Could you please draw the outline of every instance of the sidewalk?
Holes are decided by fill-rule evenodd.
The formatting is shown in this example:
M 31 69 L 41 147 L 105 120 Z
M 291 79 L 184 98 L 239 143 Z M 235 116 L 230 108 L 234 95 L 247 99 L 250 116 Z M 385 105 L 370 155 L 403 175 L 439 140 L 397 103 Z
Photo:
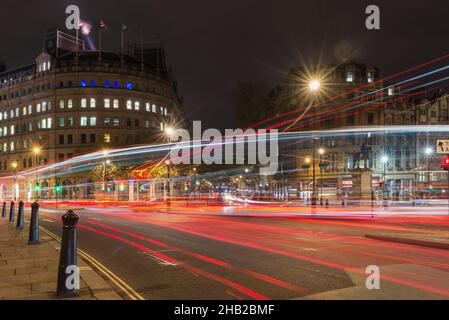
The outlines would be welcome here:
M 60 243 L 53 239 L 43 232 L 40 235 L 41 244 L 30 246 L 27 244 L 28 240 L 28 223 L 21 233 L 16 230 L 16 222 L 9 224 L 6 218 L 0 218 L 0 300 L 6 299 L 13 300 L 26 300 L 24 299 L 40 300 L 57 299 L 55 294 L 59 256 Z M 122 299 L 104 279 L 82 261 L 81 257 L 78 256 L 78 265 L 80 269 L 80 284 L 79 297 L 70 299 L 83 300 L 120 300 Z

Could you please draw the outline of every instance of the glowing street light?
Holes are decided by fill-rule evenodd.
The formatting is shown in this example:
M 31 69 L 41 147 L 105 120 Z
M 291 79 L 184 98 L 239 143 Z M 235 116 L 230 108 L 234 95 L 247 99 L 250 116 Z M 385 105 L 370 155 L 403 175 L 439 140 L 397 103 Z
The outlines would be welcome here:
M 13 192 L 13 196 L 15 202 L 17 199 L 16 188 L 17 190 L 16 185 L 16 179 L 17 181 L 16 174 L 16 170 L 18 166 L 18 163 L 14 161 L 15 162 L 11 162 L 13 163 L 11 164 L 14 171 L 14 175 Z
M 425 150 L 424 149 L 426 155 L 431 155 L 433 153 L 433 149 L 430 147 L 426 147 Z
M 35 192 L 35 199 L 38 199 L 39 193 L 40 187 L 39 189 L 38 176 L 38 171 L 39 159 L 39 155 L 40 155 L 42 150 L 40 146 L 34 146 L 32 150 L 32 151 L 35 155 L 35 188 L 34 186 Z
M 384 155 L 381 157 L 381 159 L 382 163 L 386 164 L 387 163 L 389 159 L 388 156 Z
M 311 80 L 308 85 L 310 90 L 314 92 L 319 90 L 321 85 L 320 81 L 318 80 Z
M 319 154 L 322 155 L 325 153 L 325 149 L 323 148 L 319 148 L 318 151 Z

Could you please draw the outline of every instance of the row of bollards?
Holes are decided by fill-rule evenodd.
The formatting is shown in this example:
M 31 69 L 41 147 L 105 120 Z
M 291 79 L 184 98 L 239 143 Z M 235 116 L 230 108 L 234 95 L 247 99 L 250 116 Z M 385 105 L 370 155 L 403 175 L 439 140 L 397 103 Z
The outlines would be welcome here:
M 79 217 L 73 210 L 68 210 L 62 217 L 63 226 L 61 246 L 58 270 L 56 296 L 62 298 L 74 297 L 78 296 L 79 284 L 79 270 L 77 264 L 77 249 L 76 230 Z M 39 204 L 35 202 L 31 204 L 31 214 L 28 245 L 39 245 Z M 24 227 L 24 202 L 20 201 L 18 205 L 16 230 L 22 231 Z M 10 201 L 9 222 L 11 223 L 15 221 L 15 215 L 14 211 L 15 205 L 14 201 Z M 2 210 L 2 218 L 6 218 L 7 208 L 7 203 L 3 201 Z

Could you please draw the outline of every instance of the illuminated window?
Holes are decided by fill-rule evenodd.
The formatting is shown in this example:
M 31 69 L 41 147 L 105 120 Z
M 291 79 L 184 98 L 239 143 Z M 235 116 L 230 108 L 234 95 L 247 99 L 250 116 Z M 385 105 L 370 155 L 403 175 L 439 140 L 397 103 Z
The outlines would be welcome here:
M 22 112 L 24 116 L 27 115 L 27 109 L 28 108 L 24 107 L 22 108 Z
M 15 112 L 15 116 L 18 117 L 20 116 L 20 109 L 18 108 L 16 108 Z
M 15 147 L 15 143 L 13 142 L 11 142 L 10 145 L 10 151 L 14 151 Z
M 68 126 L 73 126 L 74 122 L 74 118 L 71 116 L 69 118 L 68 116 L 67 122 Z
M 368 72 L 367 75 L 367 81 L 368 83 L 372 83 L 374 79 L 373 74 L 372 72 Z
M 394 94 L 394 89 L 393 88 L 389 88 L 388 91 L 388 95 L 390 96 Z
M 164 123 L 162 122 L 160 122 L 160 131 L 164 131 Z
M 64 109 L 65 105 L 65 101 L 61 99 L 59 102 L 59 105 L 60 109 Z
M 113 103 L 113 107 L 114 109 L 118 109 L 119 107 L 119 103 L 118 99 L 114 99 Z
M 120 122 L 119 118 L 115 117 L 113 120 L 113 125 L 114 127 L 118 127 L 120 124 Z
M 139 101 L 135 101 L 134 105 L 134 109 L 136 110 L 140 110 L 140 102 Z
M 104 99 L 104 108 L 110 108 L 110 99 L 106 98 L 108 99 Z
M 154 103 L 152 106 L 152 112 L 155 113 L 157 112 L 157 107 Z
M 32 105 L 29 105 L 28 108 L 28 114 L 32 114 Z
M 89 125 L 92 126 L 96 126 L 96 117 L 90 117 L 89 121 Z
M 3 120 L 3 113 L 0 113 L 0 120 Z
M 36 110 L 38 113 L 41 112 L 41 104 L 37 104 L 36 109 Z
M 83 126 L 87 126 L 87 117 L 81 117 L 80 120 L 80 125 Z
M 132 110 L 132 101 L 131 100 L 127 100 L 127 104 L 125 105 L 128 107 L 125 107 L 129 110 Z
M 166 117 L 168 113 L 167 108 L 164 108 L 164 114 Z
M 59 120 L 59 127 L 64 127 L 65 125 L 65 118 L 64 117 L 60 117 Z
M 50 129 L 52 128 L 52 118 L 47 118 L 47 128 Z
M 105 117 L 104 120 L 104 126 L 109 126 L 110 124 L 110 117 Z
M 70 110 L 73 106 L 73 102 L 72 99 L 69 99 L 67 105 L 67 106 Z
M 91 98 L 90 101 L 90 108 L 95 108 L 96 106 L 96 100 L 93 98 Z
M 353 73 L 351 72 L 347 72 L 346 75 L 346 82 L 353 82 L 354 78 L 353 80 Z
M 148 112 L 152 111 L 151 110 L 150 102 L 149 104 L 148 101 L 145 105 L 145 110 Z
M 10 110 L 10 117 L 13 118 L 14 118 L 14 110 Z
M 47 104 L 48 103 L 44 102 L 42 104 L 42 112 L 45 112 L 47 109 Z
M 10 135 L 14 135 L 15 133 L 15 127 L 16 126 L 12 125 L 10 127 Z
M 8 148 L 6 147 L 8 146 L 7 143 L 4 143 L 3 146 L 3 151 L 6 152 Z
M 87 106 L 87 99 L 83 98 L 82 100 L 81 98 L 81 108 L 86 108 Z
M 146 129 L 150 128 L 151 123 L 150 122 L 149 120 L 145 120 L 145 128 L 148 128 Z
M 110 143 L 111 141 L 111 139 L 110 134 L 104 134 L 104 143 Z
M 42 120 L 41 118 L 40 127 L 42 129 L 46 129 L 47 127 L 47 121 L 44 117 Z

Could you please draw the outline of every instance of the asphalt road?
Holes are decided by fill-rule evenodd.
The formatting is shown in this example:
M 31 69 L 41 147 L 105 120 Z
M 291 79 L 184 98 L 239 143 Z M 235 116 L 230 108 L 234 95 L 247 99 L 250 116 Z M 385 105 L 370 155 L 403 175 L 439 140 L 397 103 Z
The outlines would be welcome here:
M 348 217 L 343 219 L 311 217 L 278 217 L 268 209 L 252 208 L 213 207 L 207 206 L 162 208 L 114 206 L 104 207 L 79 207 L 73 208 L 80 217 L 78 233 L 78 246 L 99 261 L 146 299 L 372 299 L 449 299 L 449 250 L 444 250 L 387 242 L 365 238 L 364 234 L 431 235 L 449 238 L 449 216 L 403 217 Z M 60 216 L 67 208 L 41 207 L 41 225 L 55 234 L 61 234 Z M 368 290 L 365 285 L 366 268 L 371 265 L 378 266 L 380 271 L 380 290 Z

